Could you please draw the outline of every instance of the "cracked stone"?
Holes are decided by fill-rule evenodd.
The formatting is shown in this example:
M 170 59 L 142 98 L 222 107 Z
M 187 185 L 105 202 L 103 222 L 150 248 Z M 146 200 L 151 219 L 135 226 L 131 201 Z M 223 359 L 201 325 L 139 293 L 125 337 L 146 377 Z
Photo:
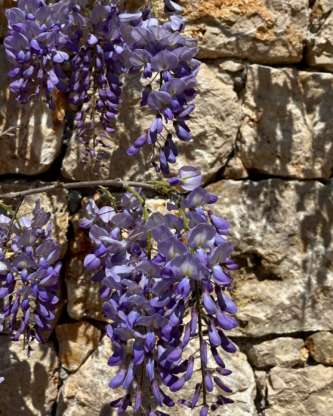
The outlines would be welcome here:
M 241 327 L 235 330 L 234 335 L 238 335 L 259 337 L 270 334 L 285 334 L 306 331 L 324 331 L 333 329 L 333 306 L 332 302 L 333 292 L 333 233 L 331 225 L 333 221 L 333 188 L 314 181 L 299 182 L 271 179 L 256 182 L 250 181 L 223 181 L 210 185 L 208 189 L 219 196 L 220 200 L 213 209 L 231 222 L 231 238 L 236 247 L 235 260 L 241 265 L 241 269 L 234 273 L 234 286 L 233 295 L 239 307 L 238 317 Z

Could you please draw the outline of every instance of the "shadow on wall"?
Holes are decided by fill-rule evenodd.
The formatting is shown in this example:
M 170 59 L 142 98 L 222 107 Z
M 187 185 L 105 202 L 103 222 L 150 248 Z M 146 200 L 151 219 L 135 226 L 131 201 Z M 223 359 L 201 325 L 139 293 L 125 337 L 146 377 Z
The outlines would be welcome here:
M 252 173 L 276 177 L 313 179 L 318 178 L 329 178 L 333 171 L 333 143 L 332 139 L 333 129 L 333 74 L 306 72 L 288 68 L 282 69 L 254 65 L 249 67 L 244 102 L 244 119 L 241 129 L 241 136 L 239 144 L 239 153 L 245 167 Z
M 0 415 L 7 416 L 32 416 L 38 414 L 42 416 L 50 416 L 52 407 L 56 392 L 57 386 L 57 380 L 52 378 L 52 374 L 48 373 L 46 369 L 51 372 L 57 365 L 56 354 L 49 354 L 47 345 L 42 347 L 34 346 L 34 350 L 28 358 L 26 351 L 23 351 L 21 342 L 17 343 L 11 342 L 7 336 L 0 336 L 0 374 L 5 377 L 5 381 L 0 386 Z M 53 392 L 53 397 L 50 396 Z
M 254 208 L 255 214 L 249 212 L 242 226 L 247 229 L 244 241 L 239 243 L 247 247 L 244 253 L 241 248 L 240 258 L 242 262 L 252 262 L 255 266 L 250 270 L 261 284 L 267 281 L 266 295 L 269 288 L 276 288 L 276 293 L 270 299 L 253 299 L 254 294 L 247 294 L 248 300 L 254 306 L 263 302 L 262 307 L 267 309 L 262 316 L 268 313 L 279 328 L 268 325 L 269 329 L 277 333 L 315 330 L 332 328 L 332 317 L 333 275 L 333 186 L 324 185 L 316 181 L 286 181 L 278 179 L 272 179 L 242 183 L 240 206 L 244 205 L 250 210 Z M 255 319 L 252 324 L 255 331 Z M 279 313 L 274 318 L 274 313 Z

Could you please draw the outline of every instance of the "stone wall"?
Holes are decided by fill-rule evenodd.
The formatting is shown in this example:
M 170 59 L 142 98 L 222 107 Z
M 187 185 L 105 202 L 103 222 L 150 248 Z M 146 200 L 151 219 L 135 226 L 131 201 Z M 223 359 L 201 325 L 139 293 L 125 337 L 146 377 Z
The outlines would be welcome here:
M 183 146 L 181 163 L 195 163 L 203 169 L 208 187 L 220 196 L 218 211 L 230 220 L 237 261 L 242 267 L 235 275 L 233 294 L 238 304 L 240 327 L 232 334 L 241 351 L 225 359 L 234 372 L 229 381 L 235 403 L 215 412 L 219 416 L 333 416 L 333 184 L 331 180 L 333 169 L 333 0 L 183 0 L 188 23 L 187 32 L 198 39 L 203 64 L 200 71 L 197 109 L 192 121 L 194 144 Z M 103 332 L 104 327 L 97 289 L 83 272 L 81 262 L 86 250 L 84 238 L 69 218 L 75 210 L 73 199 L 66 205 L 66 194 L 43 197 L 43 204 L 53 211 L 57 231 L 62 238 L 65 267 L 63 275 L 65 299 L 57 326 L 47 345 L 36 346 L 29 361 L 18 345 L 0 336 L 0 373 L 8 379 L 0 388 L 0 416 L 111 416 L 108 402 L 116 395 L 107 388 L 107 381 L 113 376 L 106 363 L 111 348 Z M 129 178 L 150 178 L 154 174 L 143 157 L 139 161 L 127 158 L 124 151 L 131 139 L 139 133 L 146 121 L 141 114 L 128 115 L 126 105 L 120 115 L 116 143 L 100 163 L 90 160 L 82 161 L 75 138 L 67 137 L 60 122 L 42 105 L 21 109 L 7 91 L 4 58 L 1 54 L 0 95 L 0 191 L 36 185 L 42 181 L 62 178 L 76 180 L 125 176 Z M 135 104 L 138 99 L 130 89 L 124 99 Z M 176 408 L 173 415 L 196 414 Z M 26 199 L 23 209 L 28 209 L 34 199 Z M 1 36 L 5 31 L 0 8 Z M 150 201 L 162 209 L 163 201 Z

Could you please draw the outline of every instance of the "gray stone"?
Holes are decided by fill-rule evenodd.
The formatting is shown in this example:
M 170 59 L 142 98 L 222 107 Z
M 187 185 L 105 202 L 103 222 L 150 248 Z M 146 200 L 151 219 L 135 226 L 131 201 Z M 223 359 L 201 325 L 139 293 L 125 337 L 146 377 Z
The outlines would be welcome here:
M 198 39 L 200 51 L 198 57 L 213 59 L 224 57 L 240 58 L 259 63 L 274 64 L 292 63 L 301 61 L 304 43 L 306 39 L 309 16 L 308 0 L 294 0 L 290 2 L 282 0 L 197 0 L 191 1 L 183 0 L 184 12 L 188 24 L 186 31 L 189 35 Z
M 310 33 L 307 50 L 308 51 L 307 56 L 308 63 L 312 66 L 327 70 L 332 72 L 333 70 L 333 5 L 331 0 L 315 0 L 315 1 L 310 18 Z
M 61 146 L 61 140 L 63 129 L 63 124 L 55 119 L 55 115 L 39 99 L 35 102 L 32 101 L 25 105 L 21 105 L 17 103 L 13 94 L 9 92 L 7 74 L 9 67 L 4 54 L 3 48 L 0 48 L 0 59 L 1 63 L 0 82 L 0 144 L 1 148 L 0 157 L 0 174 L 20 174 L 33 175 L 44 172 L 48 169 L 55 160 L 59 153 Z
M 247 170 L 268 175 L 298 178 L 330 178 L 333 167 L 333 147 L 330 139 L 333 133 L 333 108 L 331 104 L 333 99 L 333 75 L 325 73 L 315 73 L 299 71 L 291 69 L 280 69 L 254 65 L 249 66 L 243 107 L 244 115 L 238 144 L 240 157 Z
M 325 331 L 323 332 L 319 332 L 312 335 L 306 340 L 306 345 L 309 350 L 311 357 L 317 362 L 322 364 L 329 365 L 333 366 L 333 333 Z
M 325 367 L 322 364 L 301 369 L 289 369 L 276 367 L 272 369 L 269 375 L 268 392 L 268 407 L 263 414 L 266 416 L 293 416 L 297 415 L 308 416 L 317 416 L 322 415 L 329 416 L 333 416 L 333 368 Z
M 240 122 L 241 112 L 241 106 L 233 87 L 233 81 L 232 76 L 222 72 L 218 65 L 207 65 L 203 64 L 198 77 L 198 89 L 200 97 L 196 103 L 196 109 L 189 124 L 193 134 L 193 141 L 184 144 L 178 141 L 180 157 L 177 164 L 171 167 L 175 173 L 180 166 L 191 164 L 199 166 L 207 178 L 217 172 L 225 163 L 233 148 Z M 150 148 L 134 157 L 127 156 L 126 151 L 129 145 L 150 125 L 153 116 L 139 108 L 140 98 L 133 80 L 124 92 L 122 109 L 117 122 L 117 129 L 111 141 L 112 145 L 109 149 L 101 145 L 97 145 L 96 149 L 99 159 L 84 151 L 83 146 L 75 135 L 72 139 L 68 151 L 63 163 L 63 174 L 68 178 L 79 180 L 93 179 L 122 178 L 138 180 L 156 178 L 156 174 L 150 161 Z
M 33 348 L 30 357 L 27 356 L 27 352 L 23 350 L 23 346 L 22 342 L 11 342 L 6 336 L 0 336 L 0 374 L 5 377 L 5 381 L 0 385 L 0 415 L 7 416 L 50 416 L 57 397 L 59 380 L 58 375 L 59 362 L 54 348 L 49 344 L 42 345 L 35 343 L 31 344 Z
M 233 295 L 237 302 L 239 309 L 240 328 L 235 331 L 235 335 L 260 336 L 271 334 L 285 334 L 303 331 L 316 331 L 333 329 L 333 305 L 331 300 L 333 295 L 333 240 L 332 236 L 333 210 L 333 188 L 314 181 L 301 182 L 274 179 L 255 182 L 247 181 L 221 181 L 208 188 L 219 196 L 221 202 L 217 204 L 216 211 L 231 222 L 231 237 L 236 246 L 235 258 L 242 267 L 240 271 L 234 273 L 235 281 Z
M 288 337 L 282 337 L 252 345 L 247 351 L 247 355 L 250 362 L 255 368 L 262 369 L 267 369 L 275 366 L 286 367 L 304 366 L 305 363 L 308 357 L 308 352 L 304 346 L 304 341 L 300 339 Z

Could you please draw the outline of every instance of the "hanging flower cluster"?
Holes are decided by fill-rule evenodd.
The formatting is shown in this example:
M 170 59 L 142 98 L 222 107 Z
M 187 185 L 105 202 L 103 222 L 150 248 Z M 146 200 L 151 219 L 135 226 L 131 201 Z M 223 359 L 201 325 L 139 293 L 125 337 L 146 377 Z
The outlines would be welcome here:
M 216 403 L 210 403 L 213 408 L 231 401 L 223 395 L 230 392 L 223 378 L 231 373 L 226 368 L 220 354 L 222 350 L 233 353 L 237 349 L 224 332 L 238 326 L 235 318 L 236 306 L 226 292 L 231 283 L 230 271 L 237 267 L 231 258 L 232 247 L 227 238 L 229 226 L 225 220 L 213 214 L 207 207 L 218 199 L 201 187 L 194 187 L 198 182 L 193 180 L 196 176 L 193 171 L 184 186 L 194 189 L 187 196 L 169 205 L 169 212 L 165 214 L 157 213 L 148 214 L 138 197 L 128 193 L 123 196 L 119 207 L 108 206 L 98 207 L 92 199 L 87 203 L 85 216 L 81 220 L 81 226 L 87 230 L 94 250 L 86 256 L 84 263 L 86 269 L 93 274 L 93 280 L 100 282 L 104 315 L 113 322 L 107 328 L 107 333 L 111 340 L 114 352 L 109 361 L 109 365 L 118 367 L 118 372 L 110 383 L 111 388 L 124 387 L 125 395 L 112 403 L 122 415 L 130 405 L 135 412 L 145 411 L 147 415 L 167 415 L 164 411 L 154 410 L 159 407 L 174 407 L 172 393 L 179 390 L 193 377 L 194 356 L 184 358 L 191 338 L 198 338 L 200 346 L 200 364 L 202 379 L 189 399 L 185 399 L 181 402 L 190 408 L 201 406 L 200 416 L 208 414 L 207 394 L 216 387 L 219 391 Z M 219 367 L 215 375 L 208 363 L 209 352 Z
M 51 230 L 50 215 L 43 210 L 37 202 L 31 216 L 26 216 L 16 219 L 0 214 L 0 297 L 2 304 L 0 316 L 0 331 L 4 330 L 10 333 L 15 341 L 22 335 L 28 345 L 34 338 L 41 343 L 45 340 L 44 335 L 52 329 L 52 323 L 55 318 L 55 308 L 59 301 L 59 274 L 61 269 L 60 254 L 60 245 L 51 237 Z
M 90 12 L 80 7 L 79 3 L 72 0 L 61 0 L 54 4 L 48 5 L 42 0 L 18 0 L 18 7 L 9 9 L 7 13 L 9 31 L 4 43 L 7 55 L 13 67 L 9 74 L 12 79 L 10 87 L 20 102 L 26 103 L 36 96 L 43 95 L 52 109 L 55 105 L 55 94 L 60 93 L 65 95 L 69 104 L 76 113 L 76 129 L 81 140 L 86 143 L 93 138 L 94 145 L 100 137 L 103 143 L 109 143 L 104 139 L 115 130 L 115 119 L 119 110 L 123 79 L 126 74 L 134 75 L 143 80 L 141 104 L 149 109 L 154 116 L 151 126 L 143 135 L 136 139 L 128 150 L 129 155 L 137 154 L 144 144 L 151 144 L 161 169 L 166 175 L 169 171 L 168 164 L 176 161 L 177 149 L 174 141 L 175 137 L 187 141 L 191 139 L 190 131 L 186 122 L 194 108 L 195 86 L 199 63 L 194 57 L 197 51 L 194 41 L 182 36 L 183 22 L 179 16 L 171 16 L 170 20 L 163 24 L 151 16 L 150 10 L 146 8 L 136 13 L 126 13 L 119 8 L 115 1 L 106 6 L 102 0 L 97 1 Z M 166 2 L 166 8 L 171 11 L 177 4 L 173 2 Z

